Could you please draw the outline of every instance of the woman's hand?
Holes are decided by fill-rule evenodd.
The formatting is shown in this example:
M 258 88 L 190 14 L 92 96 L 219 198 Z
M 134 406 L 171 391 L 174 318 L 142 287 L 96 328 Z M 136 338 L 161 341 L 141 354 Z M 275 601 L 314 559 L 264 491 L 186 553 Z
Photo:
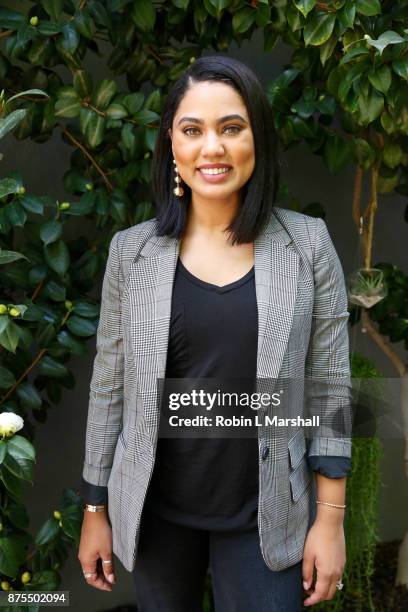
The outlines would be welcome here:
M 114 567 L 112 549 L 112 531 L 106 511 L 93 513 L 85 510 L 84 513 L 78 557 L 82 567 L 82 572 L 96 572 L 93 576 L 86 578 L 86 582 L 97 589 L 112 591 L 112 586 L 110 585 L 115 583 Z M 109 563 L 102 563 L 102 559 L 111 561 Z
M 341 579 L 346 560 L 346 551 L 343 522 L 322 518 L 317 518 L 308 532 L 305 543 L 302 568 L 304 584 L 304 588 L 308 596 L 302 603 L 306 606 L 310 606 L 324 600 L 332 599 L 336 591 L 336 582 Z M 314 566 L 317 572 L 316 584 L 312 586 Z

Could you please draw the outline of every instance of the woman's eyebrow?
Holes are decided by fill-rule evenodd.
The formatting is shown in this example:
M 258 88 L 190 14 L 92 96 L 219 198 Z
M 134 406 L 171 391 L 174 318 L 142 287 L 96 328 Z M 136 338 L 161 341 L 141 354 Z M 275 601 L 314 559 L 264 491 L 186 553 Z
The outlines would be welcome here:
M 230 114 L 217 119 L 217 123 L 219 124 L 230 120 L 239 120 L 246 124 L 247 124 L 247 122 L 241 115 L 237 114 Z M 200 124 L 204 124 L 203 120 L 198 118 L 185 116 L 186 117 L 183 117 L 178 121 L 177 126 L 184 122 L 188 122 Z

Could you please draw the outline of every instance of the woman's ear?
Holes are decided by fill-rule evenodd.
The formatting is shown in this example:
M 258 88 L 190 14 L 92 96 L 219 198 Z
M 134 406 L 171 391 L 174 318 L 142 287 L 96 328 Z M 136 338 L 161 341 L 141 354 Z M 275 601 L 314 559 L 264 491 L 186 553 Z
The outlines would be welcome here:
M 171 141 L 172 139 L 172 131 L 170 127 L 168 130 L 168 135 L 170 139 Z

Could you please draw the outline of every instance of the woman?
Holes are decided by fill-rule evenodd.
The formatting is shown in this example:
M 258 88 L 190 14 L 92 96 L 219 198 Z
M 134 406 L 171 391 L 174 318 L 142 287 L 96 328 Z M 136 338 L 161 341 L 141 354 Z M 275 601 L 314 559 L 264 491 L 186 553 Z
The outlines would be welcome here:
M 256 380 L 258 389 L 279 377 L 291 379 L 316 378 L 324 381 L 327 404 L 322 417 L 348 421 L 350 380 L 347 325 L 347 302 L 342 269 L 323 220 L 273 206 L 278 178 L 275 135 L 270 106 L 256 77 L 247 66 L 226 56 L 198 58 L 175 84 L 165 101 L 153 162 L 153 188 L 158 217 L 113 235 L 104 280 L 88 417 L 84 469 L 85 511 L 78 557 L 88 584 L 109 591 L 114 580 L 113 551 L 134 577 L 138 611 L 201 612 L 205 574 L 210 568 L 216 609 L 225 612 L 297 611 L 306 606 L 332 598 L 340 584 L 346 556 L 343 525 L 346 475 L 350 469 L 351 439 L 337 433 L 313 436 L 307 445 L 303 429 L 286 427 L 284 437 L 271 427 L 260 428 L 257 438 L 201 439 L 159 437 L 158 378 L 231 378 Z M 307 402 L 312 409 L 322 406 L 322 398 L 312 385 Z M 290 407 L 302 413 L 303 397 L 294 397 Z

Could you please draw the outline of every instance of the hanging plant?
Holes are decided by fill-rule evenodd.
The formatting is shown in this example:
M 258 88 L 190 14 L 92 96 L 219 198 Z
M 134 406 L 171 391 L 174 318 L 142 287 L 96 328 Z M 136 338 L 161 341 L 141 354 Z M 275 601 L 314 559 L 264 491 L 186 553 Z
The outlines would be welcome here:
M 383 299 L 387 294 L 387 289 L 382 269 L 376 268 L 362 268 L 350 274 L 347 278 L 347 286 L 348 298 L 351 303 L 361 306 L 365 308 L 370 308 Z

